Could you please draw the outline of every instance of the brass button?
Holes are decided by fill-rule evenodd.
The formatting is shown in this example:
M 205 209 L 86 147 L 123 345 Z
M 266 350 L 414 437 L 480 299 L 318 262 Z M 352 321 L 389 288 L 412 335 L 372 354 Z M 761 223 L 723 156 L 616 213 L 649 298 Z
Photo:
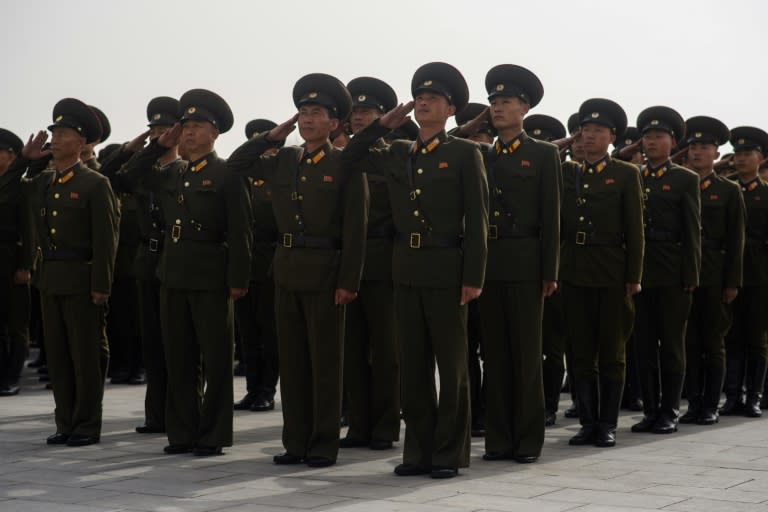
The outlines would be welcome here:
M 589 188 L 589 184 L 584 184 L 583 187 L 584 189 L 588 189 Z
M 54 196 L 55 199 L 59 199 L 60 198 L 60 194 L 59 193 L 55 193 Z
M 191 184 L 187 181 L 188 182 L 184 182 L 184 187 L 189 187 L 190 185 Z
M 311 158 L 307 158 L 306 161 L 307 164 L 312 164 L 312 160 Z
M 50 231 L 51 234 L 55 234 L 56 233 L 56 229 L 55 228 L 51 228 Z
M 593 174 L 594 172 L 594 170 L 593 169 L 589 169 L 589 174 Z
M 421 189 L 416 189 L 416 191 L 415 191 L 417 195 L 420 195 L 421 193 Z
M 422 148 L 421 150 L 422 154 L 426 154 L 427 153 L 427 149 L 426 148 Z
M 54 210 L 54 211 L 51 212 L 51 215 L 55 217 L 56 216 L 58 215 L 58 212 Z
M 181 220 L 180 219 L 176 219 L 175 222 L 176 225 L 180 225 L 181 224 Z
M 507 152 L 508 154 L 508 150 L 507 149 L 503 149 L 502 152 L 506 154 Z
M 419 212 L 418 210 L 414 210 L 413 213 L 414 216 L 417 217 L 421 214 Z
M 494 211 L 493 213 L 494 217 L 498 217 L 500 216 L 500 212 L 498 211 Z
M 417 171 L 417 174 L 423 174 L 423 169 L 419 168 Z
M 307 181 L 307 177 L 305 176 L 301 176 L 300 179 L 301 182 L 305 182 Z
M 584 216 L 580 216 L 579 219 L 579 221 L 583 222 L 585 220 Z
M 297 219 L 297 222 L 300 218 L 300 217 L 297 213 L 294 217 L 296 221 Z

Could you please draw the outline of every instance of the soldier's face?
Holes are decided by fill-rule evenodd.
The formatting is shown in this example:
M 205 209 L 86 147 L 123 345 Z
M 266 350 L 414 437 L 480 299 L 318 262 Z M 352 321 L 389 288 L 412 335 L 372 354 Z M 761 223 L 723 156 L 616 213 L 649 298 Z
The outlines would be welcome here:
M 517 97 L 501 96 L 495 96 L 490 101 L 490 113 L 493 126 L 498 130 L 503 130 L 509 128 L 516 128 L 522 126 L 524 116 L 528 113 L 530 107 L 528 104 Z
M 421 125 L 428 124 L 445 124 L 449 117 L 455 115 L 455 107 L 449 103 L 446 97 L 440 94 L 428 91 L 425 91 L 416 95 L 414 99 L 414 115 L 416 122 Z
M 739 174 L 755 172 L 763 158 L 761 153 L 756 150 L 744 150 L 740 151 L 735 151 L 733 159 L 733 163 L 736 170 Z
M 378 109 L 367 107 L 354 107 L 349 120 L 352 133 L 355 134 L 367 126 L 381 115 Z
M 316 142 L 323 141 L 329 138 L 330 134 L 338 128 L 339 124 L 338 119 L 331 118 L 327 109 L 322 106 L 313 104 L 300 106 L 298 124 L 300 136 L 307 142 Z
M 720 155 L 715 145 L 697 142 L 694 142 L 689 145 L 687 155 L 687 162 L 692 169 L 698 171 L 706 171 L 712 169 L 714 163 Z
M 608 146 L 615 141 L 615 135 L 611 129 L 602 125 L 594 123 L 585 123 L 581 129 L 581 140 L 586 154 L 592 156 L 598 156 L 603 155 L 608 151 Z
M 642 144 L 643 150 L 649 160 L 660 160 L 668 157 L 671 153 L 672 149 L 675 144 L 670 134 L 664 131 L 654 130 L 646 132 L 642 137 Z
M 73 158 L 79 156 L 86 144 L 86 139 L 79 134 L 76 130 L 68 127 L 57 126 L 52 129 L 51 145 L 50 148 L 54 158 L 58 160 Z
M 149 136 L 150 140 L 154 140 L 161 136 L 164 133 L 172 127 L 168 125 L 154 125 L 150 127 Z
M 181 142 L 187 152 L 191 154 L 197 154 L 210 152 L 218 136 L 219 132 L 212 124 L 206 121 L 189 120 L 182 125 Z

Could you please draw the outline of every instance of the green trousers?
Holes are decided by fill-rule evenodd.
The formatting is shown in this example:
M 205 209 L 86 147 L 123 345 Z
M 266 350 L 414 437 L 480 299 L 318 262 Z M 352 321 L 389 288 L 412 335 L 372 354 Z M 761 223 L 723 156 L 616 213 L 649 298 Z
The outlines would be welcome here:
M 9 276 L 0 283 L 0 385 L 18 385 L 28 348 L 29 340 L 30 305 L 30 288 L 28 284 L 20 285 L 13 283 Z
M 143 363 L 146 373 L 145 410 L 145 425 L 165 429 L 165 417 L 167 386 L 167 376 L 165 358 L 165 347 L 161 333 L 160 310 L 160 282 L 156 279 L 137 279 L 139 321 L 141 337 Z

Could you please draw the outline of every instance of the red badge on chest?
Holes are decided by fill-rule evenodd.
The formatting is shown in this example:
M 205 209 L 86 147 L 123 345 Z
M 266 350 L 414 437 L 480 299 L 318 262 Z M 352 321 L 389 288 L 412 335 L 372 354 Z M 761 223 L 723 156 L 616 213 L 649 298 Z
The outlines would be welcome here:
M 521 167 L 525 168 L 529 168 L 531 165 L 529 161 L 527 160 L 521 160 Z
M 202 179 L 201 185 L 205 187 L 209 187 L 213 185 L 213 184 L 212 180 L 208 179 L 204 179 L 203 181 Z
M 605 179 L 605 185 L 610 185 L 615 183 L 615 179 L 611 178 L 609 178 Z
M 719 196 L 715 194 L 711 194 L 709 197 L 709 199 L 714 201 L 719 199 Z
M 672 186 L 665 184 L 663 185 L 662 186 L 662 190 L 665 191 L 670 191 Z
M 438 168 L 440 169 L 444 169 L 448 168 L 448 163 L 446 162 L 439 162 Z
M 78 193 L 76 192 L 70 192 L 70 199 L 77 200 L 80 198 Z
M 323 178 L 323 183 L 332 183 L 334 180 L 333 176 L 328 175 L 324 175 Z

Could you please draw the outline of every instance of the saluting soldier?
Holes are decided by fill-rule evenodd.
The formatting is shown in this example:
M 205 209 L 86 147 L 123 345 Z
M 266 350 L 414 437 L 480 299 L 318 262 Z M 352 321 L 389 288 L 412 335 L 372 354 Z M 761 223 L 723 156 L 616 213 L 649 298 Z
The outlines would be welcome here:
M 278 232 L 272 205 L 273 188 L 271 183 L 261 179 L 248 178 L 253 218 L 252 230 L 253 242 L 249 293 L 235 303 L 235 313 L 240 334 L 242 358 L 245 367 L 246 395 L 233 405 L 235 410 L 248 410 L 256 412 L 273 410 L 275 405 L 274 398 L 279 375 L 278 345 L 275 322 L 274 293 L 274 281 L 272 275 L 272 265 Z M 277 126 L 275 122 L 265 119 L 253 119 L 246 124 L 245 133 L 248 140 Z M 273 148 L 267 152 L 272 155 L 277 154 L 278 148 Z
M 9 130 L 0 129 L 0 396 L 13 396 L 19 393 L 19 382 L 25 359 L 29 336 L 30 302 L 30 272 L 32 265 L 32 244 L 29 217 L 26 213 L 27 203 L 23 200 L 21 176 L 26 167 L 22 163 L 21 152 L 23 145 L 21 139 Z
M 243 144 L 229 158 L 229 167 L 237 172 L 273 183 L 272 205 L 280 235 L 273 263 L 276 291 L 275 306 L 279 349 L 281 394 L 284 423 L 282 441 L 286 451 L 272 458 L 276 464 L 306 464 L 313 468 L 334 465 L 338 456 L 341 406 L 345 306 L 356 298 L 360 283 L 366 242 L 368 191 L 364 176 L 342 166 L 341 151 L 331 145 L 329 137 L 347 117 L 351 109 L 351 98 L 344 84 L 331 75 L 316 73 L 303 76 L 294 86 L 293 97 L 298 113 L 289 120 Z M 284 147 L 273 157 L 262 156 L 265 151 L 282 143 L 295 128 L 297 122 L 304 145 Z
M 726 365 L 724 340 L 731 323 L 731 304 L 737 295 L 742 283 L 742 269 L 745 228 L 745 207 L 740 188 L 736 183 L 719 176 L 712 169 L 719 154 L 717 148 L 729 140 L 729 130 L 721 121 L 707 116 L 697 116 L 686 120 L 688 165 L 699 175 L 701 202 L 702 237 L 702 262 L 699 286 L 694 292 L 686 334 L 686 361 L 685 382 L 688 410 L 680 419 L 680 423 L 697 423 L 701 425 L 710 425 L 718 422 L 718 408 Z
M 448 63 L 432 62 L 417 69 L 411 83 L 413 101 L 395 108 L 356 134 L 345 150 L 345 162 L 352 168 L 387 177 L 396 232 L 392 266 L 395 285 L 395 306 L 399 340 L 401 344 L 402 406 L 406 427 L 403 460 L 394 470 L 400 476 L 430 474 L 434 478 L 449 478 L 458 475 L 458 468 L 469 466 L 470 422 L 467 358 L 467 303 L 479 296 L 484 282 L 487 228 L 487 186 L 481 154 L 476 144 L 446 135 L 446 121 L 467 104 L 468 89 L 462 74 Z M 377 140 L 402 124 L 412 109 L 420 129 L 416 142 L 395 141 L 387 148 L 375 148 Z M 439 400 L 435 384 L 435 360 L 440 375 Z
M 392 219 L 392 209 L 385 177 L 370 173 L 366 175 L 370 197 L 365 261 L 358 299 L 347 306 L 344 357 L 344 386 L 348 401 L 348 416 L 349 430 L 340 443 L 340 447 L 366 446 L 378 450 L 391 448 L 394 441 L 399 440 L 400 424 L 400 371 L 399 348 L 395 334 L 394 295 L 392 280 L 392 247 L 395 229 Z M 373 121 L 397 105 L 397 95 L 387 83 L 373 77 L 358 77 L 346 84 L 353 101 L 349 122 L 353 137 Z M 379 140 L 375 147 L 387 147 L 383 140 Z
M 161 135 L 127 164 L 125 172 L 137 174 L 160 201 L 165 227 L 165 238 L 158 272 L 161 283 L 160 309 L 168 379 L 165 422 L 169 444 L 163 450 L 170 454 L 191 452 L 199 456 L 221 455 L 223 447 L 233 445 L 233 302 L 247 293 L 250 264 L 250 233 L 251 213 L 247 190 L 242 179 L 228 170 L 225 161 L 217 156 L 213 146 L 220 133 L 228 132 L 233 123 L 232 112 L 223 98 L 205 89 L 192 89 L 180 97 L 181 122 Z M 189 163 L 185 166 L 154 165 L 167 151 L 181 143 Z
M 568 443 L 574 445 L 614 446 L 625 373 L 625 349 L 634 318 L 633 296 L 640 291 L 644 244 L 643 229 L 643 207 L 639 169 L 635 166 L 612 158 L 607 149 L 626 130 L 627 120 L 624 110 L 612 100 L 596 98 L 585 101 L 580 108 L 581 138 L 584 145 L 585 159 L 580 165 L 570 163 L 564 167 L 565 193 L 563 203 L 563 246 L 561 274 L 565 304 L 566 320 L 572 356 L 581 429 Z
M 109 354 L 105 330 L 105 306 L 111 289 L 119 227 L 119 212 L 115 196 L 108 180 L 98 173 L 87 168 L 79 158 L 84 145 L 99 140 L 102 128 L 95 112 L 77 99 L 67 98 L 58 102 L 53 109 L 53 123 L 48 128 L 52 134 L 50 154 L 42 149 L 48 134 L 41 132 L 24 147 L 23 154 L 28 160 L 41 160 L 52 154 L 51 168 L 29 178 L 28 193 L 32 206 L 36 235 L 42 257 L 37 268 L 50 376 L 56 405 L 55 414 L 57 433 L 47 438 L 47 444 L 87 445 L 99 442 L 102 423 L 102 399 Z
M 685 371 L 685 332 L 694 289 L 698 286 L 701 263 L 700 230 L 701 232 L 699 182 L 697 174 L 670 162 L 671 149 L 684 137 L 685 126 L 682 117 L 673 109 L 666 107 L 650 107 L 640 113 L 636 123 L 642 134 L 642 146 L 648 162 L 642 172 L 645 201 L 644 215 L 646 247 L 643 272 L 642 291 L 634 298 L 637 310 L 636 327 L 636 340 L 645 418 L 631 427 L 633 432 L 648 432 L 667 434 L 677 431 L 681 395 Z
M 768 263 L 768 183 L 758 176 L 758 169 L 762 160 L 768 155 L 768 134 L 759 128 L 751 127 L 739 127 L 731 130 L 731 144 L 734 149 L 733 163 L 737 173 L 736 179 L 741 188 L 747 212 L 746 232 L 743 268 L 743 286 L 733 304 L 733 325 L 726 339 L 727 372 L 725 382 L 726 402 L 720 410 L 721 415 L 743 414 L 748 417 L 758 417 L 762 415 L 760 405 L 768 360 Z M 744 384 L 746 384 L 746 403 L 744 399 Z

